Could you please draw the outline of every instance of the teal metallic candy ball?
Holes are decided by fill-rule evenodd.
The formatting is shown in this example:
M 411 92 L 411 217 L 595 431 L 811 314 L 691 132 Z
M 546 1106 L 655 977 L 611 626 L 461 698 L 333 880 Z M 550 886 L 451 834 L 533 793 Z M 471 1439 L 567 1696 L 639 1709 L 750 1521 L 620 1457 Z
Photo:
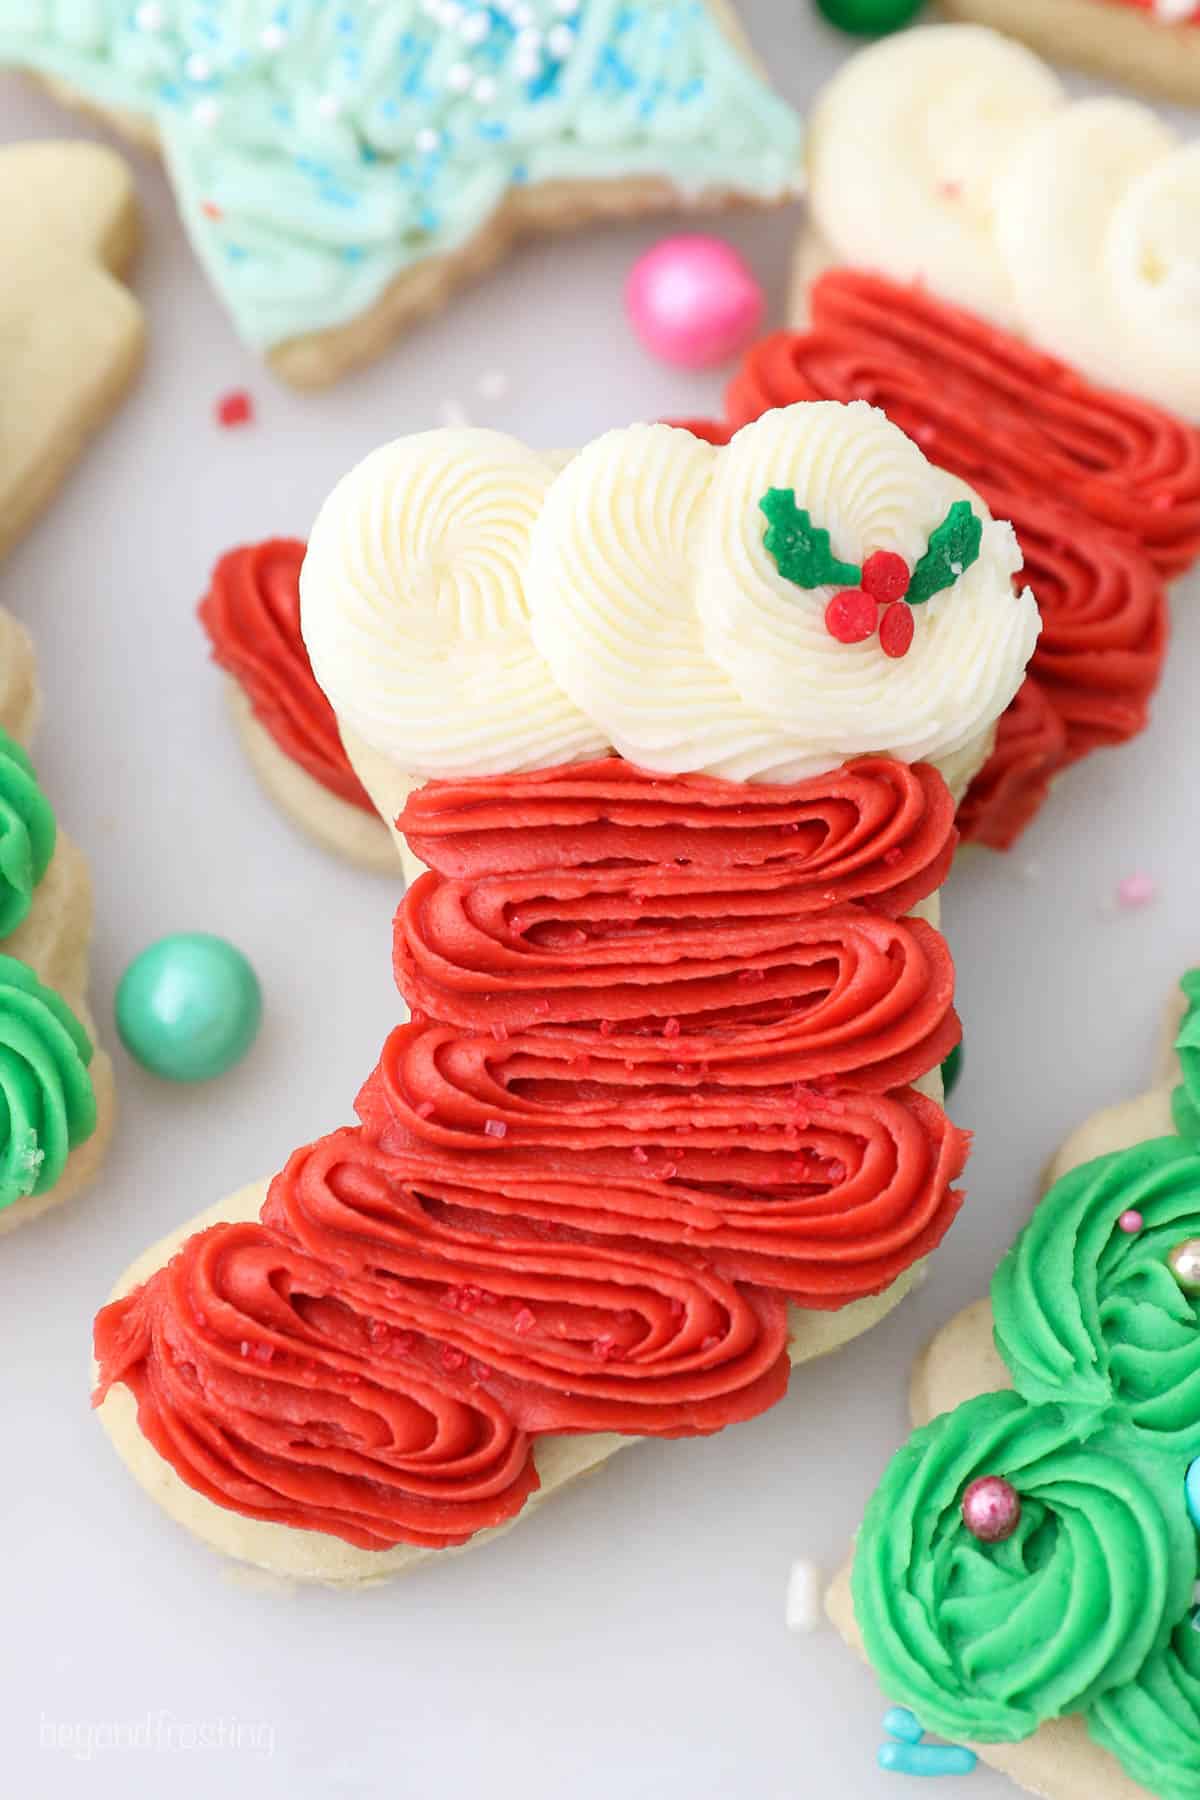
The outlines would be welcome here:
M 944 1098 L 949 1099 L 958 1084 L 962 1072 L 964 1056 L 962 1042 L 954 1047 L 941 1065 L 944 1093 Z
M 182 933 L 163 938 L 146 949 L 129 965 L 118 987 L 115 1005 L 117 1030 L 128 1052 L 154 1074 L 176 1082 L 202 1082 L 227 1072 L 245 1056 L 257 1035 L 262 1015 L 261 989 L 253 968 L 242 952 L 224 939 L 205 933 Z
M 909 24 L 921 9 L 924 0 L 817 0 L 818 8 L 831 23 L 848 32 L 868 36 L 883 35 Z

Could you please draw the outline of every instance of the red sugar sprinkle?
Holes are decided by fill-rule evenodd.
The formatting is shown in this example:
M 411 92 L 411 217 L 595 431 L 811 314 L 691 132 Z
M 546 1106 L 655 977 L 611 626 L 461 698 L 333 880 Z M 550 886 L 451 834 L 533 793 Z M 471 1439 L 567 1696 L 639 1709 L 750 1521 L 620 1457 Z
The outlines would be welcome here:
M 502 1023 L 495 1023 L 490 1028 L 491 1034 L 494 1040 L 498 1042 L 503 1042 L 507 1041 L 509 1035 L 507 1027 Z
M 710 1334 L 703 1339 L 700 1347 L 702 1351 L 710 1351 L 716 1348 L 721 1344 L 722 1340 L 720 1336 L 716 1334 Z
M 676 1165 L 672 1163 L 667 1163 L 657 1173 L 659 1179 L 664 1180 L 673 1180 L 677 1175 L 678 1171 Z
M 248 1341 L 242 1340 L 239 1347 L 239 1353 L 243 1358 L 247 1358 L 250 1353 L 250 1345 Z
M 601 1020 L 599 1025 L 600 1035 L 604 1038 L 608 1038 L 612 1036 L 616 1028 L 613 1022 L 608 1020 Z
M 275 1353 L 275 1348 L 272 1344 L 264 1342 L 255 1346 L 253 1353 L 255 1360 L 264 1365 L 272 1363 Z
M 831 1159 L 826 1166 L 826 1173 L 830 1181 L 835 1184 L 839 1184 L 845 1180 L 847 1172 L 844 1163 L 837 1159 Z
M 669 1017 L 665 1022 L 663 1026 L 663 1036 L 669 1038 L 677 1038 L 681 1033 L 681 1024 L 678 1018 L 673 1017 Z
M 894 846 L 883 854 L 881 860 L 887 866 L 894 866 L 902 860 L 904 852 L 900 846 Z
M 222 209 L 214 201 L 206 200 L 201 203 L 201 210 L 204 215 L 211 220 L 220 220 L 223 216 Z
M 910 572 L 906 561 L 897 553 L 881 550 L 873 553 L 863 565 L 861 586 L 864 592 L 877 602 L 885 605 L 900 599 L 907 591 L 910 580 Z
M 502 1139 L 507 1136 L 508 1126 L 503 1120 L 489 1119 L 484 1124 L 484 1134 L 491 1138 Z
M 830 600 L 825 610 L 825 623 L 827 631 L 837 641 L 849 646 L 869 639 L 876 629 L 878 610 L 876 601 L 860 588 L 843 590 Z
M 649 1156 L 645 1149 L 639 1146 L 635 1146 L 631 1153 L 634 1161 L 643 1165 L 649 1163 Z
M 232 390 L 219 398 L 216 403 L 215 412 L 217 422 L 223 427 L 227 428 L 239 426 L 252 422 L 254 415 L 253 403 L 250 394 L 244 390 Z
M 526 1335 L 535 1329 L 537 1321 L 532 1311 L 527 1307 L 523 1307 L 516 1314 L 513 1321 L 515 1331 L 520 1335 Z
M 962 185 L 959 181 L 946 179 L 938 182 L 937 187 L 937 192 L 940 197 L 947 199 L 957 199 L 961 197 L 962 191 Z
M 465 1353 L 449 1345 L 441 1347 L 440 1359 L 444 1368 L 449 1372 L 456 1372 L 465 1367 L 467 1360 Z
M 759 983 L 766 979 L 766 971 L 760 968 L 749 968 L 739 971 L 737 978 L 740 983 L 747 984 Z
M 405 1330 L 397 1331 L 391 1341 L 391 1347 L 396 1354 L 403 1355 L 411 1354 L 415 1350 L 417 1343 L 417 1336 L 415 1332 Z
M 615 1338 L 610 1335 L 603 1335 L 595 1339 L 593 1345 L 593 1353 L 599 1361 L 608 1361 L 618 1353 L 618 1347 Z
M 911 647 L 915 632 L 915 620 L 912 608 L 906 602 L 898 601 L 888 606 L 883 614 L 879 632 L 881 648 L 889 658 L 896 659 L 904 657 Z
M 419 1103 L 415 1109 L 418 1117 L 423 1119 L 427 1119 L 433 1115 L 436 1109 L 433 1102 L 427 1100 Z

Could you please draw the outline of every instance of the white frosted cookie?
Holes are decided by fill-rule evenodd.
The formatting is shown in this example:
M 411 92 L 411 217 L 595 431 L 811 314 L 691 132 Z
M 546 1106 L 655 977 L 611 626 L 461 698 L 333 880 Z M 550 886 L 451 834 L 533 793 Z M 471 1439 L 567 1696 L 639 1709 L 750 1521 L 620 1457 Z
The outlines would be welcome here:
M 917 1435 L 886 1472 L 855 1549 L 827 1596 L 828 1613 L 847 1641 L 872 1661 L 888 1695 L 1044 1800 L 1150 1800 L 1191 1794 L 1200 1783 L 1200 1662 L 1191 1615 L 1196 1553 L 1200 1423 L 1188 1398 L 1200 1382 L 1200 971 L 1184 980 L 1187 1008 L 1171 1004 L 1167 1047 L 1155 1085 L 1136 1099 L 1100 1111 L 1069 1138 L 1048 1170 L 1047 1194 L 998 1272 L 992 1296 L 963 1309 L 933 1340 L 914 1368 L 909 1401 Z M 988 1564 L 1007 1617 L 1019 1622 L 1006 1638 L 1007 1667 L 997 1680 L 989 1647 Z M 1006 1520 L 969 1511 L 972 1484 L 998 1478 L 1010 1491 L 990 1503 L 1008 1508 Z M 900 1549 L 913 1495 L 921 1492 L 917 1543 Z M 959 1576 L 979 1597 L 976 1612 L 955 1612 Z M 1051 1612 L 1040 1611 L 1037 1581 L 1052 1587 L 1064 1575 Z M 1036 1517 L 1046 1553 L 1028 1554 L 1026 1533 Z M 1183 1254 L 1191 1255 L 1192 1283 L 1173 1270 Z
M 140 363 L 144 332 L 141 308 L 120 281 L 136 251 L 139 229 L 132 178 L 125 162 L 105 146 L 78 142 L 28 142 L 0 147 L 0 375 L 0 556 L 48 503 L 85 445 L 121 400 Z
M 161 149 L 195 250 L 242 334 L 288 382 L 319 386 L 379 354 L 395 338 L 505 256 L 520 237 L 684 207 L 775 203 L 795 193 L 800 164 L 800 120 L 767 86 L 728 0 L 580 0 L 566 9 L 556 0 L 446 10 L 424 0 L 339 0 L 334 30 L 325 0 L 293 0 L 284 20 L 272 0 L 219 0 L 202 11 L 104 0 L 80 18 L 53 8 L 10 8 L 0 19 L 0 62 L 35 72 L 59 94 Z
M 1029 43 L 1042 54 L 1058 62 L 1074 64 L 1185 104 L 1200 101 L 1200 7 L 1195 0 L 941 0 L 942 8 L 951 17 L 987 26 Z

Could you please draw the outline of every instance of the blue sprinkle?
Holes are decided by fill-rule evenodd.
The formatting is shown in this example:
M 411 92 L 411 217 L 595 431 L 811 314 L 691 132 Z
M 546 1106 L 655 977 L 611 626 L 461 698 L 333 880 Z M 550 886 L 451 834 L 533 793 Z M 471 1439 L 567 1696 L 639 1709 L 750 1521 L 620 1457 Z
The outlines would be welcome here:
M 233 243 L 229 243 L 224 246 L 226 258 L 230 261 L 236 263 L 245 261 L 249 255 L 249 251 L 243 246 Z
M 890 1743 L 879 1747 L 878 1764 L 882 1771 L 918 1776 L 945 1776 L 970 1774 L 977 1766 L 976 1754 L 964 1747 L 900 1743 Z
M 502 141 L 508 137 L 508 127 L 500 121 L 481 121 L 476 128 L 478 136 L 486 140 L 497 141 Z
M 517 163 L 511 171 L 511 178 L 514 185 L 526 185 L 529 180 L 529 171 L 527 165 L 523 163 Z
M 902 1707 L 894 1707 L 884 1716 L 883 1729 L 889 1736 L 911 1744 L 918 1744 L 924 1736 L 923 1729 L 916 1717 L 909 1709 Z
M 343 248 L 341 253 L 343 261 L 349 264 L 358 264 L 365 260 L 365 250 L 359 245 L 350 245 Z

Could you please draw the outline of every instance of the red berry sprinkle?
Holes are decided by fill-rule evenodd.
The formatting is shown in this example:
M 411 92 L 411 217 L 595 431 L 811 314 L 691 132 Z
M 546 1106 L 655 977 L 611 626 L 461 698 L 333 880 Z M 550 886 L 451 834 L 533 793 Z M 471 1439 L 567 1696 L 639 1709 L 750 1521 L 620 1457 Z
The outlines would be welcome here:
M 829 601 L 825 614 L 826 629 L 836 641 L 848 645 L 862 642 L 871 637 L 876 628 L 878 613 L 877 602 L 861 588 L 841 591 Z
M 895 659 L 902 658 L 907 654 L 913 642 L 915 627 L 913 609 L 905 602 L 899 601 L 887 606 L 880 625 L 880 644 L 886 656 Z
M 234 390 L 220 397 L 215 408 L 217 421 L 222 427 L 231 428 L 252 422 L 254 415 L 252 397 L 244 390 Z
M 903 597 L 907 592 L 910 580 L 910 571 L 903 557 L 896 553 L 881 550 L 873 553 L 864 564 L 862 570 L 862 589 L 882 606 Z

